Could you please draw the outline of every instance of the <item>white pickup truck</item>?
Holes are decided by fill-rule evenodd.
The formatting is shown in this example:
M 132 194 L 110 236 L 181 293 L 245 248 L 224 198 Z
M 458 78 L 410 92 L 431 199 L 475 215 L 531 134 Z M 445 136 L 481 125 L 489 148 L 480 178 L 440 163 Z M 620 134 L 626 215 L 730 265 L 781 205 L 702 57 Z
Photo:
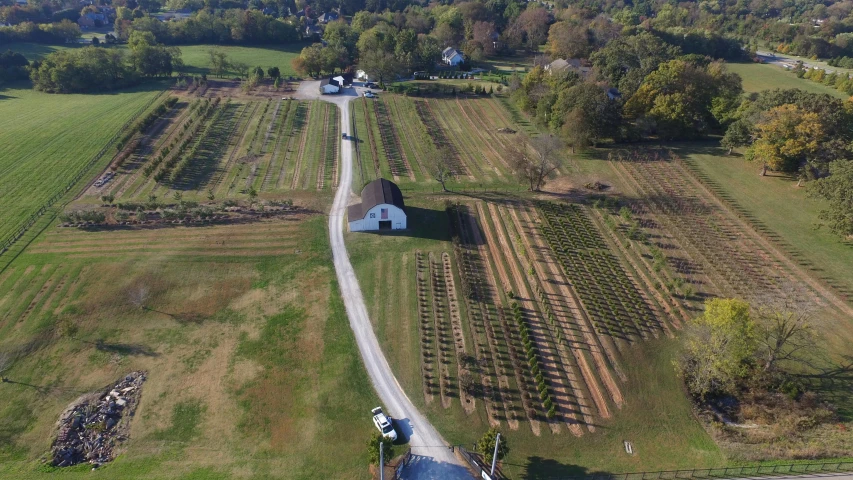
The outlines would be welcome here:
M 397 435 L 390 418 L 383 412 L 381 407 L 376 407 L 371 412 L 373 415 L 373 420 L 374 424 L 384 437 L 393 441 L 397 441 Z

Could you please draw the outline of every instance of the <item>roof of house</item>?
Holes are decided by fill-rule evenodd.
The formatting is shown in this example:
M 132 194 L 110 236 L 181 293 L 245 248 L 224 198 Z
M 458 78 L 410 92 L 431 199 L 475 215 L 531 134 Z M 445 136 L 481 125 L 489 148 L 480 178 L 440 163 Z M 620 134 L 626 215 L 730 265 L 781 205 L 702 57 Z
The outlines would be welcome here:
M 320 85 L 318 86 L 322 87 L 331 84 L 331 80 L 328 78 L 324 78 L 320 80 Z M 337 86 L 337 85 L 332 84 L 332 85 Z
M 362 203 L 353 205 L 348 208 L 348 214 L 350 221 L 357 219 L 362 219 L 367 212 L 374 207 L 381 204 L 390 204 L 402 209 L 404 208 L 403 196 L 398 186 L 392 182 L 384 178 L 380 178 L 367 184 L 361 192 Z
M 462 55 L 459 51 L 452 47 L 446 47 L 448 48 L 444 49 L 442 53 L 443 57 L 447 58 L 451 58 L 456 55 Z

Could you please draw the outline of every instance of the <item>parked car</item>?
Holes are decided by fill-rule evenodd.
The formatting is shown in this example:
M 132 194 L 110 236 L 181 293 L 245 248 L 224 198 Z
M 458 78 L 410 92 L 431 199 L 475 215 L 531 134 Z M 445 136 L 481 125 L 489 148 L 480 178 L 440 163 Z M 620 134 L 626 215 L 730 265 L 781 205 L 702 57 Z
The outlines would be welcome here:
M 347 138 L 347 134 L 345 133 L 346 132 L 342 133 L 342 139 L 346 139 Z
M 369 98 L 375 98 L 376 96 L 376 95 L 369 91 L 364 93 L 364 97 Z
M 373 415 L 373 420 L 374 424 L 383 436 L 383 437 L 388 438 L 393 441 L 397 441 L 397 435 L 390 418 L 383 413 L 381 407 L 376 407 L 371 412 Z
M 365 84 L 365 87 L 370 88 L 377 88 L 377 84 L 376 84 L 372 82 L 369 82 Z

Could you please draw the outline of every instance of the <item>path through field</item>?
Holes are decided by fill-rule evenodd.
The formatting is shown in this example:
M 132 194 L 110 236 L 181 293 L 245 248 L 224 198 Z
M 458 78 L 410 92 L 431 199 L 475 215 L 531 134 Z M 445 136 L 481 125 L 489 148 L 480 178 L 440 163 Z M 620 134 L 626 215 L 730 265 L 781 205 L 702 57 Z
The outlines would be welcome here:
M 380 347 L 369 318 L 363 296 L 347 252 L 343 237 L 343 218 L 350 194 L 352 179 L 352 142 L 348 140 L 341 143 L 340 181 L 329 217 L 329 229 L 334 265 L 346 309 L 365 367 L 386 411 L 394 417 L 397 432 L 408 438 L 414 456 L 410 466 L 404 471 L 403 479 L 443 479 L 472 478 L 467 470 L 463 468 L 440 435 L 411 402 L 396 379 Z M 350 118 L 349 107 L 356 94 L 355 89 L 346 89 L 342 95 L 320 98 L 337 105 L 341 110 L 341 132 L 350 132 L 348 125 Z M 318 92 L 317 82 L 305 82 L 300 86 L 299 93 Z M 365 421 L 369 420 L 369 412 L 365 412 Z

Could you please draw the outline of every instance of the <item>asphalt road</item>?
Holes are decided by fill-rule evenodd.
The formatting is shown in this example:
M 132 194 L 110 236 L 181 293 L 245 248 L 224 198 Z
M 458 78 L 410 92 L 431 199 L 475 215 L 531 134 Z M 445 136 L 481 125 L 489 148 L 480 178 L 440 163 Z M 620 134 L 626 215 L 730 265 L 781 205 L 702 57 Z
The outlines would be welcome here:
M 756 55 L 760 57 L 764 63 L 771 64 L 785 68 L 792 68 L 796 66 L 797 62 L 802 60 L 804 68 L 808 69 L 816 66 L 807 60 L 803 60 L 799 58 L 792 57 L 781 54 L 761 51 L 756 51 Z M 832 74 L 835 70 L 831 68 L 824 68 L 827 74 Z
M 468 479 L 472 476 L 461 465 L 438 432 L 416 408 L 408 398 L 396 379 L 381 349 L 371 324 L 362 293 L 347 252 L 343 237 L 345 211 L 349 201 L 353 175 L 352 148 L 352 139 L 342 139 L 339 184 L 329 216 L 329 229 L 334 265 L 346 310 L 363 362 L 384 409 L 392 417 L 399 435 L 409 441 L 414 456 L 411 464 L 402 475 L 404 479 Z M 314 97 L 336 104 L 340 108 L 341 131 L 351 135 L 349 105 L 357 94 L 355 88 L 348 88 L 340 95 Z M 312 82 L 304 82 L 309 84 L 299 89 L 300 98 L 318 90 Z M 370 411 L 364 411 L 364 422 L 370 422 Z

